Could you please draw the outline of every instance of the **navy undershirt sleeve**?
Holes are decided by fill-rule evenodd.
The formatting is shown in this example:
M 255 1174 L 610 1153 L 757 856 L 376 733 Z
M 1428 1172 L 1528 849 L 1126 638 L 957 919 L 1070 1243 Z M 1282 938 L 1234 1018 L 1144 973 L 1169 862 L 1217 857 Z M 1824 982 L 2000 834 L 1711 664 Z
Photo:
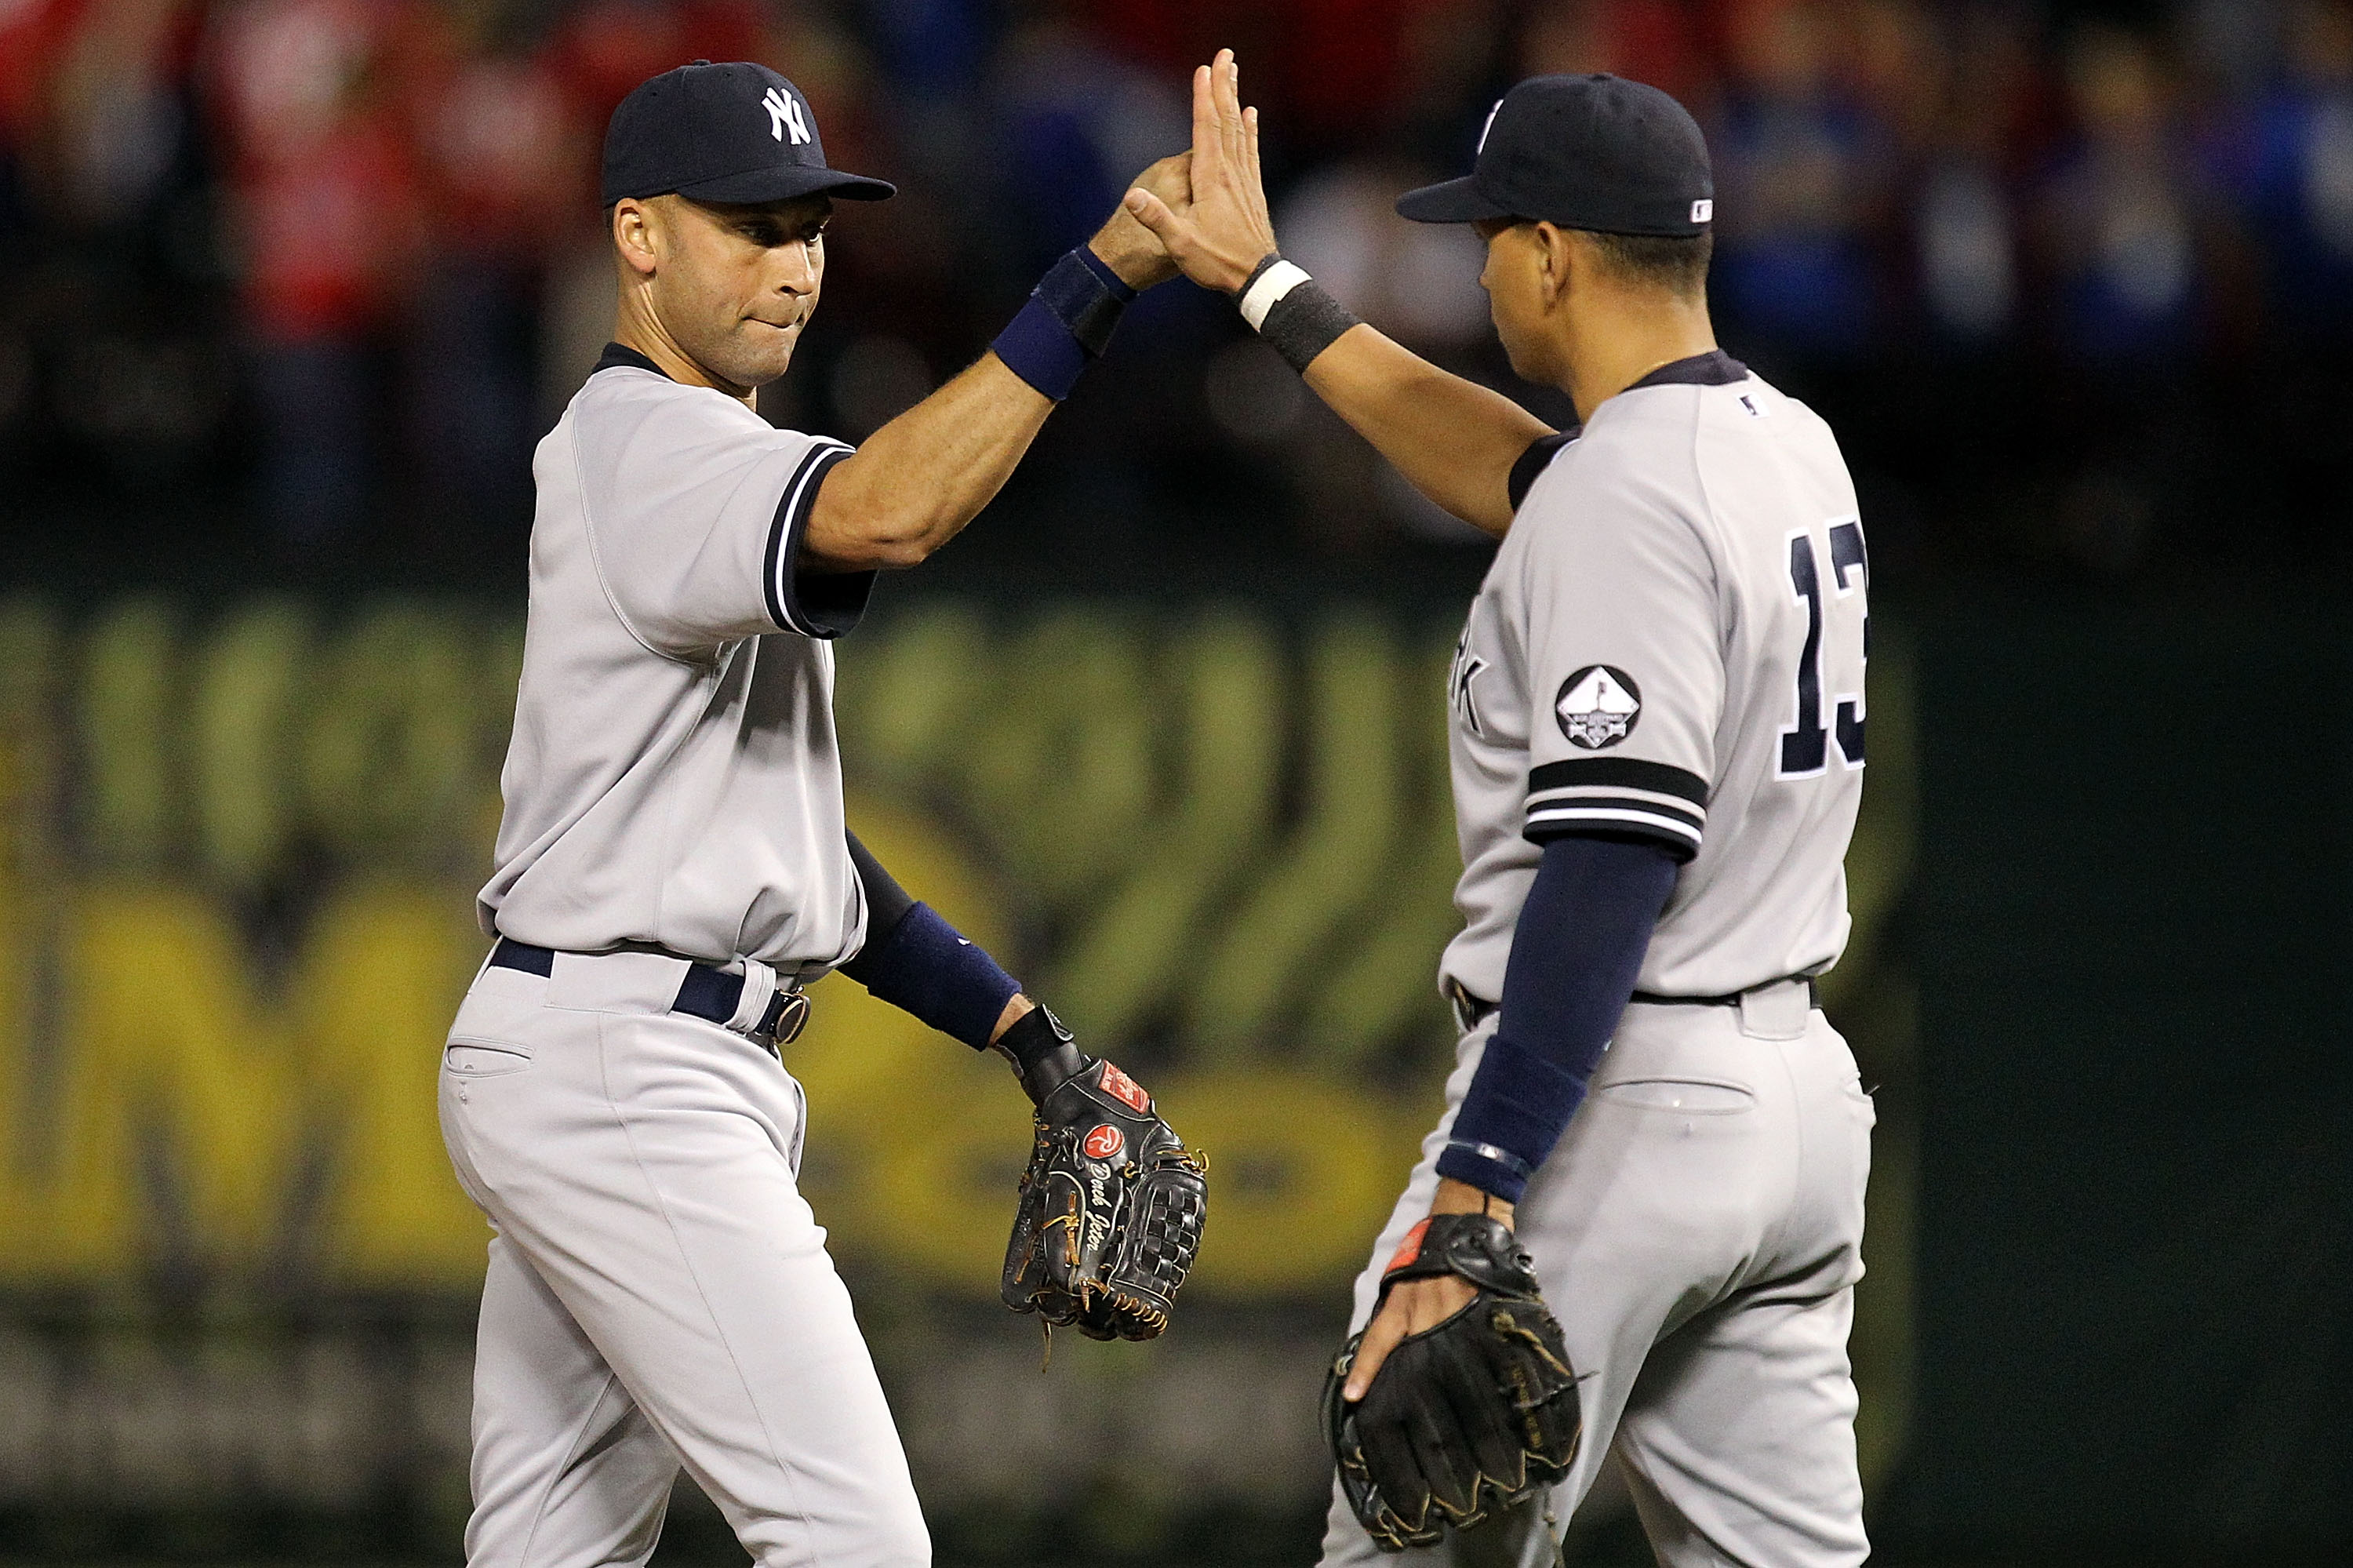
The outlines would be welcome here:
M 915 902 L 852 832 L 846 832 L 849 853 L 864 893 L 869 910 L 866 944 L 860 957 L 886 942 Z M 842 967 L 844 972 L 859 978 L 852 966 L 860 961 L 855 958 Z
M 852 832 L 848 837 L 850 857 L 865 894 L 869 910 L 867 942 L 859 953 L 839 966 L 840 971 L 866 987 L 871 993 L 976 1049 L 986 1048 L 1007 1003 L 1020 987 L 982 948 L 964 938 L 929 906 L 912 899 Z
M 1653 842 L 1566 835 L 1548 842 L 1515 927 L 1497 1023 L 1437 1165 L 1438 1172 L 1516 1202 L 1585 1097 L 1590 1077 L 1631 995 L 1656 922 L 1674 885 L 1678 866 L 1666 849 Z

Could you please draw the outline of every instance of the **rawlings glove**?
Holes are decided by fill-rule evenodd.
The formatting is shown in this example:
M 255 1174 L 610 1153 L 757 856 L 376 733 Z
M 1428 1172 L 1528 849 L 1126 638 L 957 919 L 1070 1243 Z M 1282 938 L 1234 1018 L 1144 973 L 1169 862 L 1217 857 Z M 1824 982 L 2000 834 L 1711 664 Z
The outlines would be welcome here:
M 1363 1336 L 1352 1336 L 1335 1361 L 1324 1392 L 1324 1425 L 1346 1500 L 1376 1543 L 1388 1552 L 1436 1544 L 1449 1524 L 1461 1530 L 1527 1499 L 1564 1477 L 1576 1458 L 1581 1426 L 1574 1378 L 1556 1322 L 1543 1303 L 1529 1259 L 1503 1223 L 1480 1213 L 1435 1214 L 1416 1226 L 1384 1277 L 1383 1293 L 1398 1281 L 1452 1274 L 1477 1288 L 1474 1301 L 1437 1326 L 1402 1340 L 1381 1364 L 1361 1400 L 1351 1404 L 1341 1393 Z
M 1206 1211 L 1206 1165 L 1155 1113 L 1149 1095 L 1113 1064 L 1080 1054 L 1059 1022 L 1041 1006 L 1011 1026 L 998 1044 L 1015 1061 L 1037 1107 L 1032 1157 L 1020 1183 L 1018 1205 L 1002 1275 L 1001 1298 L 1015 1311 L 1038 1313 L 1049 1327 L 1071 1325 L 1094 1340 L 1155 1338 L 1167 1325 L 1172 1301 L 1196 1255 Z

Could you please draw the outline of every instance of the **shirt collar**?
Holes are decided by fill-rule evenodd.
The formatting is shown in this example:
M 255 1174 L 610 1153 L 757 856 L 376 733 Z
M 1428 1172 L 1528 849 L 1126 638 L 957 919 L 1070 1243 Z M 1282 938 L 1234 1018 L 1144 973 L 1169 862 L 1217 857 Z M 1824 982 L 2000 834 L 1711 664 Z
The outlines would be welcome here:
M 671 379 L 656 363 L 643 354 L 617 343 L 608 342 L 591 374 L 616 367 L 632 367 L 647 370 Z
M 1627 387 L 1628 391 L 1661 385 L 1688 385 L 1716 386 L 1726 385 L 1749 377 L 1748 367 L 1717 349 L 1672 362 L 1652 371 Z

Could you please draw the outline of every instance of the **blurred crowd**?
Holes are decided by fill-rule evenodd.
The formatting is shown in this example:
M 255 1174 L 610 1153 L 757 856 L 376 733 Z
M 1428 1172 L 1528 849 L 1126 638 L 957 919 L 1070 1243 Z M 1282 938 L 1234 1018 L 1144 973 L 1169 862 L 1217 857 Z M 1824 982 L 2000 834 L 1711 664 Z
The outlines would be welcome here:
M 1533 72 L 1612 69 L 1673 91 L 1707 126 L 1717 166 L 1715 307 L 1726 347 L 1832 414 L 1862 479 L 1877 543 L 1926 563 L 2047 560 L 2108 574 L 2243 550 L 2342 552 L 2353 401 L 2336 356 L 2353 344 L 2353 0 L 2201 0 L 2137 6 L 1928 0 L 0 0 L 0 222 L 13 261 L 0 304 L 0 466 L 16 527 L 56 509 L 185 511 L 303 558 L 378 541 L 465 559 L 511 556 L 529 519 L 529 454 L 609 331 L 612 280 L 596 207 L 596 149 L 607 115 L 638 79 L 693 58 L 764 59 L 804 88 L 834 164 L 899 180 L 902 196 L 837 222 L 825 307 L 770 416 L 857 439 L 976 354 L 1046 263 L 1099 223 L 1135 169 L 1185 142 L 1187 68 L 1230 43 L 1267 117 L 1269 176 L 1287 250 L 1393 336 L 1466 372 L 1505 384 L 1476 282 L 1476 241 L 1394 218 L 1398 190 L 1465 167 L 1482 116 L 1504 85 Z M 1179 283 L 1150 299 L 1041 450 L 1029 503 L 1116 526 L 1215 513 L 1334 552 L 1453 535 L 1342 436 L 1218 303 Z

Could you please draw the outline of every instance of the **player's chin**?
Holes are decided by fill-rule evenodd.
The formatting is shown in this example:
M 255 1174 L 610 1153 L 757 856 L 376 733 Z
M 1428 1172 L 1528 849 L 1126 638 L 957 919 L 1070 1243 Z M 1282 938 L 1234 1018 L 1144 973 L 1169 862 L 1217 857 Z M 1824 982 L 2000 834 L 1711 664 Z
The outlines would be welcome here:
M 798 343 L 801 321 L 784 327 L 748 318 L 737 329 L 728 348 L 729 364 L 723 372 L 735 385 L 753 387 L 764 386 L 785 375 Z

